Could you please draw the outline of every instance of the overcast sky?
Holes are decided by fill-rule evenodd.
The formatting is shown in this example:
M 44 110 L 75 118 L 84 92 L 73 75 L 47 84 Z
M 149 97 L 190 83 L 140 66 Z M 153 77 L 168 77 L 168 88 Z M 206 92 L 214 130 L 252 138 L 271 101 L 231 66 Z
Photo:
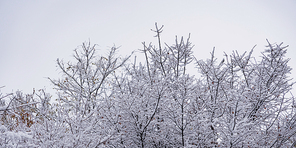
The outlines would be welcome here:
M 150 29 L 154 29 L 154 22 L 165 26 L 162 35 L 162 41 L 169 43 L 174 43 L 175 35 L 187 37 L 191 32 L 191 41 L 195 46 L 193 50 L 195 56 L 199 59 L 205 59 L 210 57 L 210 53 L 215 46 L 217 56 L 222 59 L 223 51 L 230 54 L 234 50 L 238 50 L 241 54 L 245 51 L 250 51 L 253 46 L 257 45 L 253 54 L 258 60 L 261 53 L 265 48 L 267 38 L 272 44 L 284 42 L 284 45 L 289 45 L 287 57 L 291 58 L 290 65 L 293 69 L 292 77 L 296 78 L 296 0 L 290 0 L 257 0 L 233 1 L 227 0 L 219 1 L 205 0 L 179 1 L 141 0 L 95 1 L 51 0 L 47 1 L 19 0 L 0 0 L 0 86 L 6 86 L 1 89 L 2 94 L 20 90 L 26 93 L 31 93 L 33 88 L 37 89 L 45 88 L 52 93 L 52 87 L 46 77 L 59 78 L 60 74 L 56 66 L 56 58 L 70 60 L 74 49 L 83 42 L 90 40 L 93 43 L 97 44 L 103 55 L 106 49 L 115 45 L 120 47 L 120 54 L 124 56 L 135 50 L 142 48 L 142 41 L 156 43 L 156 39 Z

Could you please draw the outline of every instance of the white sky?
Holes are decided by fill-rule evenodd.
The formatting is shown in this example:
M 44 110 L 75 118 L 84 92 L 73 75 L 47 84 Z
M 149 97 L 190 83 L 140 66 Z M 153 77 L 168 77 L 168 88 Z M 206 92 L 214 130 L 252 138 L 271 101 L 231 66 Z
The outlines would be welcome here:
M 254 54 L 259 60 L 259 55 L 265 48 L 267 38 L 272 43 L 284 42 L 284 45 L 289 45 L 287 57 L 291 58 L 290 65 L 293 69 L 292 77 L 296 78 L 296 0 L 277 1 L 273 0 L 263 0 L 257 1 L 253 0 L 237 1 L 232 0 L 216 1 L 209 0 L 175 1 L 169 0 L 163 1 L 155 0 L 143 1 L 139 0 L 95 1 L 49 0 L 51 1 L 15 0 L 8 1 L 1 0 L 0 6 L 0 86 L 6 86 L 0 92 L 9 93 L 20 89 L 25 93 L 31 93 L 33 88 L 38 89 L 46 87 L 47 91 L 52 92 L 52 87 L 46 77 L 58 78 L 59 74 L 56 65 L 56 58 L 70 60 L 74 49 L 83 42 L 90 39 L 91 43 L 100 44 L 99 49 L 106 49 L 114 45 L 121 46 L 120 54 L 124 56 L 133 51 L 142 48 L 142 41 L 156 43 L 156 39 L 150 29 L 154 29 L 154 23 L 158 22 L 159 26 L 164 24 L 164 29 L 161 40 L 168 43 L 174 43 L 175 35 L 187 37 L 191 32 L 191 42 L 195 45 L 194 54 L 199 59 L 209 58 L 213 47 L 216 47 L 216 54 L 220 59 L 224 51 L 230 55 L 233 50 L 237 50 L 241 53 L 248 51 L 256 44 Z M 106 50 L 102 50 L 103 55 Z

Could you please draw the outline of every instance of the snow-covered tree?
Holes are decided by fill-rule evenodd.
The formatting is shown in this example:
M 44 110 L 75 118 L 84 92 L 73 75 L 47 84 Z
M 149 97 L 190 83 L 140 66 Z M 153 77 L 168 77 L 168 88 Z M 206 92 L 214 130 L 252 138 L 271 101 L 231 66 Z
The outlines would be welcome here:
M 292 69 L 287 65 L 288 59 L 283 58 L 286 52 L 286 47 L 281 47 L 281 45 L 272 46 L 268 41 L 268 49 L 263 52 L 261 61 L 256 61 L 252 56 L 252 51 L 248 54 L 245 53 L 241 55 L 237 52 L 233 52 L 232 55 L 225 54 L 225 58 L 220 63 L 216 64 L 216 60 L 214 57 L 214 50 L 213 50 L 211 59 L 205 62 L 201 60 L 197 62 L 198 67 L 202 73 L 204 83 L 205 97 L 206 110 L 209 111 L 208 117 L 211 124 L 212 129 L 215 130 L 213 138 L 216 137 L 213 141 L 218 145 L 225 147 L 265 147 L 285 145 L 292 145 L 287 141 L 293 136 L 295 136 L 295 132 L 292 132 L 291 127 L 288 136 L 282 137 L 287 134 L 282 133 L 283 123 L 286 119 L 291 124 L 292 117 L 296 114 L 292 112 L 291 103 L 293 101 L 285 96 L 291 89 L 292 84 L 288 75 Z
M 58 123 L 62 125 L 64 134 L 59 137 L 64 144 L 58 146 L 75 147 L 97 147 L 104 144 L 115 136 L 117 132 L 116 114 L 113 110 L 114 106 L 110 103 L 112 98 L 113 92 L 112 87 L 110 87 L 110 75 L 115 72 L 115 70 L 124 65 L 128 58 L 121 59 L 115 55 L 117 49 L 116 47 L 112 47 L 106 56 L 97 55 L 96 49 L 96 45 L 92 45 L 89 43 L 84 43 L 79 48 L 75 50 L 74 59 L 75 57 L 75 63 L 69 62 L 65 63 L 58 59 L 57 63 L 63 75 L 61 79 L 57 80 L 51 80 L 58 92 L 57 114 L 59 119 Z

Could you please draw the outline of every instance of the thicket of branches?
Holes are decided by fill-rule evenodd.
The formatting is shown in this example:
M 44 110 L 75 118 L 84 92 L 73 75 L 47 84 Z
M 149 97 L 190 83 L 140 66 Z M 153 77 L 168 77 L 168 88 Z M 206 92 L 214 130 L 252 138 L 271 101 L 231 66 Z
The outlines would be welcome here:
M 145 56 L 145 62 L 130 61 L 130 56 L 123 58 L 116 55 L 117 47 L 112 47 L 107 55 L 99 55 L 95 45 L 84 43 L 74 51 L 74 62 L 65 62 L 58 59 L 57 64 L 62 74 L 59 80 L 48 78 L 55 87 L 58 96 L 55 101 L 51 101 L 51 95 L 42 90 L 34 90 L 32 94 L 24 94 L 20 92 L 0 95 L 0 147 L 150 147 L 260 147 L 291 147 L 296 146 L 296 113 L 294 97 L 288 97 L 294 83 L 289 76 L 291 69 L 288 65 L 289 59 L 284 58 L 288 47 L 267 42 L 267 47 L 262 53 L 260 60 L 256 60 L 252 55 L 252 50 L 241 54 L 236 51 L 225 55 L 222 61 L 217 61 L 213 49 L 208 60 L 199 60 L 194 57 L 190 40 L 190 36 L 186 39 L 176 37 L 174 45 L 168 45 L 162 42 L 160 37 L 163 27 L 159 28 L 156 23 L 155 36 L 158 40 L 158 45 L 147 44 L 143 42 L 143 49 L 139 50 Z M 196 72 L 202 76 L 198 78 L 188 73 L 188 64 L 195 64 Z

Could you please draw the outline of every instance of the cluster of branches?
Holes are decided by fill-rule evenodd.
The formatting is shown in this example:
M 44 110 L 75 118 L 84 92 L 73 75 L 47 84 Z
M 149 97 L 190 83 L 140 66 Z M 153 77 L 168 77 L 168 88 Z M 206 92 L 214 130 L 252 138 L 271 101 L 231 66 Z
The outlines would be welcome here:
M 289 94 L 293 84 L 289 76 L 291 69 L 288 65 L 289 59 L 285 58 L 287 46 L 268 43 L 267 49 L 262 52 L 261 60 L 257 61 L 252 55 L 253 48 L 249 53 L 240 54 L 236 51 L 230 54 L 225 54 L 224 58 L 220 63 L 214 56 L 214 49 L 211 53 L 211 58 L 207 60 L 197 60 L 192 53 L 193 46 L 190 41 L 190 36 L 186 39 L 176 37 L 175 44 L 171 45 L 163 44 L 160 37 L 163 28 L 156 25 L 155 31 L 158 42 L 157 46 L 143 42 L 143 49 L 139 51 L 144 55 L 145 60 L 141 62 L 129 62 L 130 56 L 123 58 L 116 56 L 117 47 L 112 47 L 106 56 L 97 54 L 96 46 L 85 42 L 74 51 L 75 62 L 64 62 L 58 59 L 57 64 L 62 74 L 61 78 L 56 80 L 49 78 L 58 93 L 58 97 L 55 102 L 50 101 L 51 96 L 43 90 L 33 91 L 32 94 L 24 95 L 20 92 L 0 96 L 1 105 L 0 110 L 1 119 L 0 132 L 0 147 L 6 147 L 159 147 L 291 147 L 296 146 L 296 115 L 294 97 Z M 201 77 L 197 78 L 187 72 L 189 64 L 194 64 Z

